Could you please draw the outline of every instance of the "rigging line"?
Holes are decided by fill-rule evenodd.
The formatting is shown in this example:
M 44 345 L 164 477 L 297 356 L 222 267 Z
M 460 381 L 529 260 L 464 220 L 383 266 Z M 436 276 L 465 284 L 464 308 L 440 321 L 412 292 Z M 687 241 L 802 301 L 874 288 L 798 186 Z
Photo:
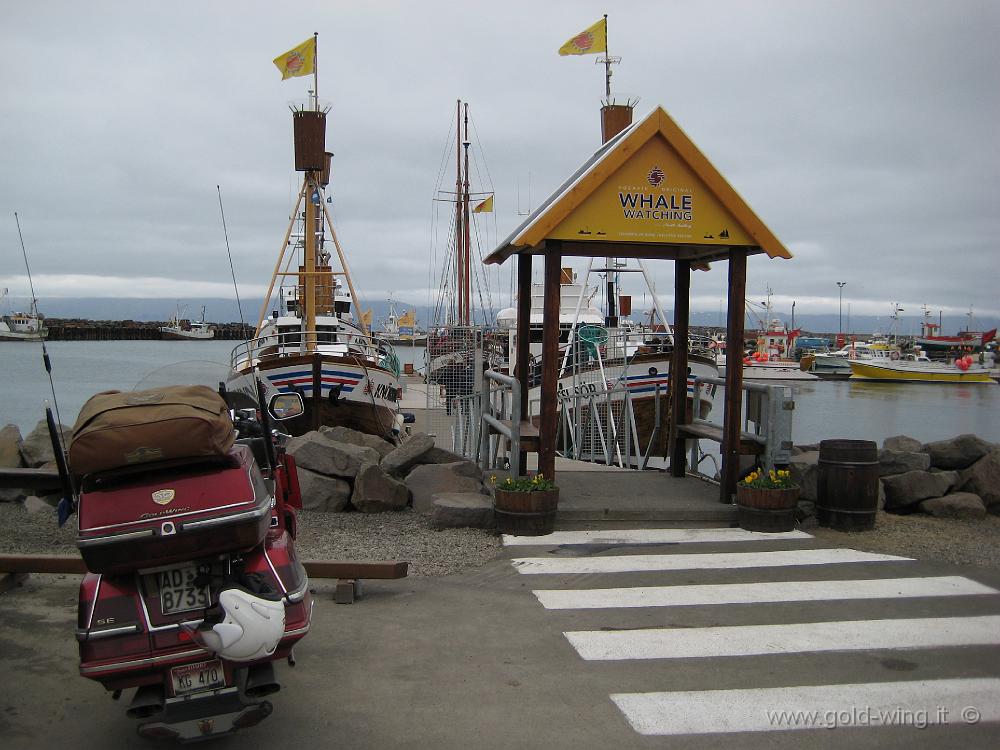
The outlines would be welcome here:
M 470 115 L 470 120 L 474 132 L 477 145 L 483 159 L 483 165 L 487 175 L 491 189 L 492 191 L 493 185 L 492 177 L 489 172 L 488 165 L 486 158 L 485 150 L 482 145 L 483 142 L 478 133 L 474 118 Z
M 483 259 L 482 244 L 479 229 L 478 222 L 473 222 L 473 226 L 475 230 L 477 256 L 480 262 L 475 268 L 475 275 L 477 282 L 477 288 L 480 298 L 480 307 L 484 315 L 484 324 L 489 325 L 489 321 L 494 319 L 494 311 L 491 288 Z M 482 287 L 486 288 L 486 305 L 483 301 Z M 489 319 L 486 318 L 486 312 L 487 308 L 489 312 Z
M 239 294 L 229 240 L 221 193 L 221 188 L 217 183 L 217 189 L 225 240 L 234 286 L 242 330 L 246 333 L 246 327 Z
M 52 376 L 51 363 L 44 338 L 40 339 L 43 355 L 43 362 L 49 381 L 56 415 L 56 419 L 60 434 L 61 445 L 66 447 L 66 442 L 56 393 Z M 37 315 L 37 299 L 34 288 L 32 276 L 17 212 L 15 210 L 14 215 L 29 283 L 33 306 Z M 68 455 L 65 447 L 62 447 L 64 459 L 68 463 Z

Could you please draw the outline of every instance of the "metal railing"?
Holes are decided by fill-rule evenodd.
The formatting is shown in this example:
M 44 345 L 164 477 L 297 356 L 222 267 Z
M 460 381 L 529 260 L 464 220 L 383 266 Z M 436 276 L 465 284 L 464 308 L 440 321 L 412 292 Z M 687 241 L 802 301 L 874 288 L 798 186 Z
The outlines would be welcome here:
M 484 374 L 482 389 L 479 393 L 451 398 L 449 405 L 449 414 L 451 422 L 451 443 L 453 452 L 475 461 L 485 470 L 495 468 L 506 458 L 512 476 L 520 476 L 521 411 L 520 406 L 520 387 L 516 378 L 488 369 Z
M 307 353 L 311 341 L 315 353 L 345 356 L 358 356 L 399 375 L 399 361 L 392 346 L 386 341 L 365 334 L 323 330 L 313 331 L 296 330 L 292 332 L 272 333 L 242 342 L 232 350 L 230 366 L 237 371 L 258 363 L 262 357 L 277 357 L 296 356 Z

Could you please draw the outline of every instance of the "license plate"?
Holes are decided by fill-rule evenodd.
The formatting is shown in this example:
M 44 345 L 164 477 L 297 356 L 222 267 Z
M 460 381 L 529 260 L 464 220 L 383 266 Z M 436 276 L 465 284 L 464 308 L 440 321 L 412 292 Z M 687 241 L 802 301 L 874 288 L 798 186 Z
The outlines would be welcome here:
M 174 695 L 181 695 L 226 686 L 225 673 L 220 660 L 213 660 L 172 668 L 170 673 Z
M 209 585 L 197 586 L 195 581 L 199 574 L 208 574 L 212 570 L 210 565 L 190 565 L 170 568 L 155 573 L 160 600 L 162 614 L 170 614 L 207 608 L 211 605 Z

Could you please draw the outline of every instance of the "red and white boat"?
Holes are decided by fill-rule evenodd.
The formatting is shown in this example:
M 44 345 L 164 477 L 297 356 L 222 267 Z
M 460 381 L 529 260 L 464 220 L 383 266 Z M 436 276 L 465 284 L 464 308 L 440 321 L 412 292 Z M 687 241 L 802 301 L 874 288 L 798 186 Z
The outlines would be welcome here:
M 921 324 L 921 334 L 915 340 L 915 344 L 920 348 L 932 353 L 979 351 L 996 338 L 997 328 L 984 332 L 971 330 L 972 318 L 972 312 L 967 313 L 969 323 L 965 331 L 960 331 L 954 336 L 938 335 L 942 328 L 941 322 L 934 323 L 929 320 L 930 311 L 924 306 L 924 319 Z

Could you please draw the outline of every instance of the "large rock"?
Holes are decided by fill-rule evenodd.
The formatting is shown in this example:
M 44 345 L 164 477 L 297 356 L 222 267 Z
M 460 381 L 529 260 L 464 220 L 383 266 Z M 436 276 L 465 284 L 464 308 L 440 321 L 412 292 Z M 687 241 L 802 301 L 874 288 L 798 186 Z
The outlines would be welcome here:
M 297 470 L 302 497 L 303 508 L 310 511 L 331 512 L 340 512 L 345 510 L 351 498 L 352 491 L 351 486 L 347 481 L 328 476 L 297 466 Z
M 372 448 L 378 452 L 380 456 L 385 457 L 394 450 L 396 446 L 380 437 L 341 426 L 323 426 L 319 428 L 320 433 L 337 442 Z
M 462 456 L 451 451 L 435 446 L 421 456 L 418 462 L 420 464 L 447 464 L 461 462 L 467 460 Z
M 379 463 L 380 455 L 375 449 L 335 441 L 316 430 L 288 440 L 287 452 L 294 457 L 297 466 L 325 475 L 353 479 L 364 464 Z
M 990 443 L 972 434 L 964 434 L 951 439 L 933 442 L 923 446 L 923 450 L 930 455 L 931 466 L 942 469 L 963 469 L 968 467 L 990 452 L 994 446 Z
M 987 512 L 986 507 L 978 495 L 967 492 L 956 492 L 945 496 L 922 501 L 919 505 L 921 511 L 938 517 L 968 519 L 976 520 L 984 518 Z
M 0 502 L 23 502 L 29 495 L 31 490 L 23 488 L 16 488 L 0 487 Z
M 469 492 L 487 494 L 482 483 L 482 473 L 475 463 L 467 461 L 445 464 L 429 464 L 417 466 L 406 476 L 405 483 L 412 495 L 414 509 L 421 512 L 432 512 L 434 495 L 445 492 Z
M 1000 448 L 995 448 L 971 466 L 960 472 L 960 478 L 958 488 L 963 491 L 973 493 L 979 496 L 990 513 L 1000 515 Z
M 922 447 L 922 443 L 916 439 L 903 435 L 886 438 L 883 444 L 883 449 L 892 451 L 907 452 L 920 452 Z
M 884 485 L 886 497 L 885 508 L 889 510 L 905 508 L 926 499 L 941 497 L 947 493 L 955 481 L 955 477 L 949 472 L 910 471 L 902 474 L 883 477 L 881 481 Z
M 23 441 L 20 449 L 23 464 L 30 468 L 37 468 L 47 463 L 55 460 L 53 449 L 46 421 L 41 419 L 36 426 Z M 70 428 L 64 426 L 57 426 L 57 429 L 61 427 L 61 433 L 68 438 L 72 432 Z
M 878 453 L 879 463 L 879 476 L 884 476 L 901 474 L 911 471 L 924 471 L 930 469 L 930 457 L 927 453 L 903 451 L 888 449 L 883 449 Z
M 21 453 L 22 437 L 19 429 L 16 425 L 8 424 L 0 431 L 0 468 L 17 468 L 21 467 Z
M 420 433 L 416 433 L 385 457 L 382 462 L 382 467 L 385 472 L 397 476 L 404 476 L 414 466 L 420 462 L 421 457 L 434 447 L 434 439 L 428 435 Z
M 365 464 L 356 476 L 353 493 L 351 497 L 351 504 L 358 510 L 365 513 L 376 513 L 391 510 L 402 510 L 407 506 L 409 499 L 409 490 L 405 484 L 391 477 L 376 464 Z
M 800 486 L 800 500 L 814 502 L 818 499 L 818 465 L 819 451 L 809 451 L 791 457 L 789 465 L 793 481 Z
M 490 497 L 479 493 L 465 492 L 446 492 L 435 495 L 431 520 L 431 525 L 437 528 L 473 528 L 492 529 L 496 527 L 492 501 Z

